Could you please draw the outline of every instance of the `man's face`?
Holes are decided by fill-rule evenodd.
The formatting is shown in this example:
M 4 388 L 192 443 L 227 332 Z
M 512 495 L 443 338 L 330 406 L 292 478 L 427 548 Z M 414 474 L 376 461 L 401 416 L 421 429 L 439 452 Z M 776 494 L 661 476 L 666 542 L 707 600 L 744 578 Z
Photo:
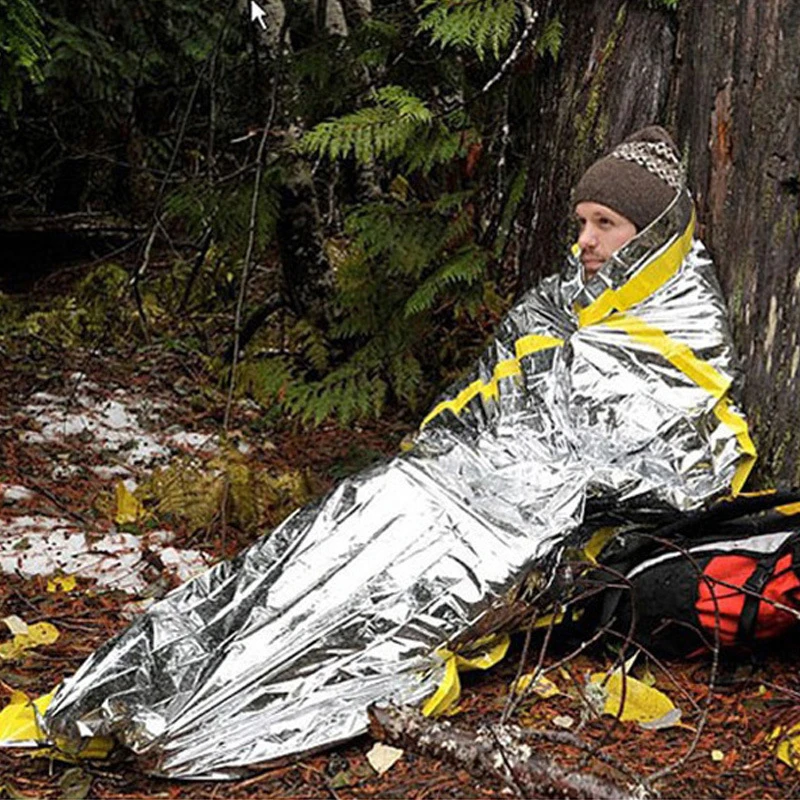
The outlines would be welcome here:
M 586 201 L 577 204 L 575 211 L 580 227 L 578 242 L 581 252 L 580 258 L 584 268 L 585 279 L 591 278 L 611 256 L 616 251 L 633 238 L 637 232 L 635 225 L 625 217 L 604 205 L 594 202 Z

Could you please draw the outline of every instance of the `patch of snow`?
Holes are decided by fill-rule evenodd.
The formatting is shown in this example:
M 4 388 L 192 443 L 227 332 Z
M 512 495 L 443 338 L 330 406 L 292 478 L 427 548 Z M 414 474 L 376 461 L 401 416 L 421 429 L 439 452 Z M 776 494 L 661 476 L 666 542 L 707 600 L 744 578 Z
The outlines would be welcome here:
M 93 450 L 113 452 L 125 464 L 131 467 L 148 467 L 167 461 L 171 453 L 170 442 L 146 430 L 142 422 L 158 423 L 157 411 L 165 406 L 121 389 L 115 390 L 111 398 L 96 384 L 83 380 L 70 396 L 60 396 L 44 392 L 35 393 L 20 413 L 36 420 L 38 430 L 23 432 L 21 436 L 22 441 L 38 443 L 61 440 L 70 436 L 84 436 Z M 211 437 L 194 434 L 204 441 Z
M 132 474 L 130 470 L 120 465 L 96 465 L 87 468 L 103 480 L 113 480 L 129 478 Z
M 167 440 L 176 446 L 186 448 L 200 452 L 216 452 L 218 448 L 217 436 L 212 434 L 181 431 L 168 435 Z
M 26 405 L 14 412 L 12 419 L 22 442 L 62 444 L 67 437 L 78 436 L 84 447 L 100 454 L 109 454 L 110 465 L 73 464 L 68 453 L 56 455 L 52 478 L 68 482 L 85 468 L 104 480 L 123 480 L 129 492 L 135 491 L 134 473 L 141 479 L 149 470 L 165 463 L 176 453 L 190 451 L 205 454 L 219 449 L 219 438 L 215 433 L 187 432 L 177 424 L 164 431 L 162 412 L 168 405 L 128 388 L 111 389 L 89 381 L 83 373 L 72 373 L 70 387 L 61 395 L 43 391 L 32 394 Z M 27 577 L 62 572 L 96 580 L 99 586 L 124 590 L 132 595 L 139 595 L 160 577 L 161 572 L 186 580 L 207 568 L 208 558 L 199 550 L 180 550 L 173 546 L 173 534 L 168 531 L 154 531 L 142 536 L 119 532 L 95 533 L 85 532 L 70 521 L 42 516 L 18 516 L 7 522 L 0 521 L 0 574 L 17 572 Z M 34 496 L 23 487 L 0 485 L 0 508 Z
M 215 452 L 218 448 L 218 437 L 214 434 L 184 431 L 178 426 L 173 427 L 168 435 L 150 433 L 141 422 L 155 424 L 159 422 L 159 411 L 165 408 L 165 404 L 122 389 L 115 389 L 111 398 L 96 384 L 83 379 L 70 396 L 60 396 L 45 392 L 35 393 L 21 413 L 36 420 L 38 429 L 21 433 L 21 440 L 29 442 L 59 441 L 67 437 L 77 435 L 87 438 L 93 450 L 114 452 L 126 464 L 132 467 L 150 467 L 167 460 L 174 450 L 188 449 L 200 452 Z
M 18 485 L 4 484 L 0 484 L 0 496 L 4 505 L 12 505 L 18 502 L 31 499 L 35 496 L 35 492 L 23 486 Z
M 67 464 L 57 464 L 53 469 L 51 474 L 53 479 L 59 481 L 67 481 L 76 475 L 81 472 L 81 467 L 77 465 Z
M 182 583 L 202 573 L 208 566 L 205 556 L 200 551 L 190 550 L 181 550 L 171 546 L 160 549 L 159 556 L 164 567 L 175 574 Z M 190 557 L 188 554 L 199 554 L 202 558 Z
M 120 589 L 131 594 L 141 594 L 159 574 L 146 555 L 157 556 L 168 572 L 172 572 L 182 581 L 202 572 L 208 564 L 206 555 L 199 550 L 180 550 L 171 546 L 162 546 L 172 538 L 167 531 L 158 531 L 140 537 L 129 533 L 117 532 L 101 534 L 85 534 L 68 521 L 41 516 L 19 516 L 0 526 L 0 572 L 9 574 L 18 573 L 25 577 L 40 575 L 51 575 L 59 571 L 79 577 L 95 579 L 99 586 Z

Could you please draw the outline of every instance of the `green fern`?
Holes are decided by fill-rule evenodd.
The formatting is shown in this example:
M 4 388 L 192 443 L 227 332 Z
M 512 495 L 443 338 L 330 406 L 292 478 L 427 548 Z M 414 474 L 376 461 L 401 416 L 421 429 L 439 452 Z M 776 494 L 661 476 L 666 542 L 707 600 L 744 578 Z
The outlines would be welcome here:
M 482 303 L 489 253 L 474 242 L 474 216 L 471 192 L 445 193 L 432 202 L 416 199 L 410 191 L 401 193 L 405 199 L 388 199 L 349 209 L 342 236 L 336 238 L 336 286 L 332 304 L 334 321 L 324 333 L 303 319 L 291 325 L 286 332 L 292 356 L 270 357 L 244 365 L 239 384 L 257 398 L 314 425 L 331 416 L 345 424 L 359 417 L 379 415 L 390 398 L 413 410 L 430 397 L 441 377 L 438 371 L 438 338 L 430 334 L 452 314 L 476 309 Z
M 557 15 L 553 18 L 548 20 L 536 43 L 536 51 L 537 55 L 541 56 L 548 52 L 554 61 L 558 58 L 563 38 L 564 28 L 563 24 Z
M 490 50 L 495 59 L 499 59 L 501 50 L 508 44 L 516 28 L 517 20 L 517 9 L 515 0 L 424 0 L 419 9 L 425 15 L 417 30 L 430 34 L 432 42 L 438 44 L 443 48 L 449 47 L 468 48 L 473 50 L 482 61 Z
M 433 308 L 434 304 L 445 294 L 450 294 L 455 284 L 462 283 L 469 286 L 483 277 L 487 264 L 487 257 L 485 253 L 474 246 L 469 246 L 458 252 L 422 283 L 406 302 L 404 309 L 404 315 L 408 317 L 419 314 Z
M 322 373 L 328 368 L 330 361 L 330 351 L 324 336 L 316 327 L 306 320 L 299 319 L 292 332 L 292 338 L 296 339 L 305 357 L 314 371 Z
M 214 242 L 233 253 L 241 252 L 246 244 L 250 222 L 253 187 L 249 181 L 226 184 L 210 185 L 204 178 L 184 182 L 165 197 L 164 204 L 165 219 L 170 223 L 178 224 L 192 236 L 198 237 L 207 225 L 211 225 Z M 274 236 L 278 217 L 279 192 L 283 174 L 281 168 L 273 167 L 264 171 L 259 194 L 256 218 L 256 244 L 262 249 Z
M 414 136 L 431 124 L 432 114 L 423 101 L 400 86 L 389 85 L 380 89 L 375 93 L 374 104 L 338 118 L 321 123 L 306 134 L 301 141 L 301 149 L 309 153 L 328 157 L 333 160 L 353 155 L 360 163 L 368 164 L 381 157 L 393 158 L 401 154 Z
M 20 105 L 23 83 L 26 79 L 39 84 L 44 78 L 41 65 L 49 56 L 45 38 L 42 30 L 43 20 L 35 6 L 28 0 L 0 0 L 0 109 L 9 114 Z

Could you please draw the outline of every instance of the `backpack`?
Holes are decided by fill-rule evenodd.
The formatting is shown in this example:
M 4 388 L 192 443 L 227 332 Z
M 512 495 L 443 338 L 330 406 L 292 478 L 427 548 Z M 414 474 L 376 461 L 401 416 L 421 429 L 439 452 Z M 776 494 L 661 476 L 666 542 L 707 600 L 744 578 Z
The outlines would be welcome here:
M 582 623 L 607 629 L 619 642 L 628 639 L 655 654 L 671 657 L 694 655 L 717 647 L 751 648 L 758 643 L 782 635 L 800 621 L 800 491 L 782 491 L 724 500 L 707 510 L 685 515 L 661 529 L 623 531 L 601 551 L 597 566 L 582 578 L 582 587 L 594 597 L 588 602 Z

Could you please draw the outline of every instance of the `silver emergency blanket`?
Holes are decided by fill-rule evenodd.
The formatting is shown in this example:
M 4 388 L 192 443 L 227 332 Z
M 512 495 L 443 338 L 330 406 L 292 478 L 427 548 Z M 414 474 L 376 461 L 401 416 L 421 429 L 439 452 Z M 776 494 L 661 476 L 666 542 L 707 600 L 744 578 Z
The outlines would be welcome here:
M 451 390 L 426 418 L 413 449 L 345 481 L 321 501 L 300 510 L 231 562 L 221 563 L 169 594 L 93 655 L 58 692 L 43 721 L 51 739 L 75 744 L 84 737 L 108 735 L 135 752 L 144 770 L 176 778 L 230 778 L 256 767 L 340 742 L 367 730 L 367 705 L 380 700 L 414 704 L 432 693 L 443 678 L 444 664 L 436 648 L 466 633 L 500 603 L 531 568 L 553 562 L 594 498 L 612 499 L 617 509 L 688 510 L 741 486 L 755 456 L 745 422 L 729 395 L 737 375 L 722 297 L 709 256 L 694 234 L 693 204 L 684 190 L 660 218 L 617 253 L 594 278 L 584 283 L 577 252 L 572 253 L 562 273 L 547 279 L 517 302 L 471 375 Z

